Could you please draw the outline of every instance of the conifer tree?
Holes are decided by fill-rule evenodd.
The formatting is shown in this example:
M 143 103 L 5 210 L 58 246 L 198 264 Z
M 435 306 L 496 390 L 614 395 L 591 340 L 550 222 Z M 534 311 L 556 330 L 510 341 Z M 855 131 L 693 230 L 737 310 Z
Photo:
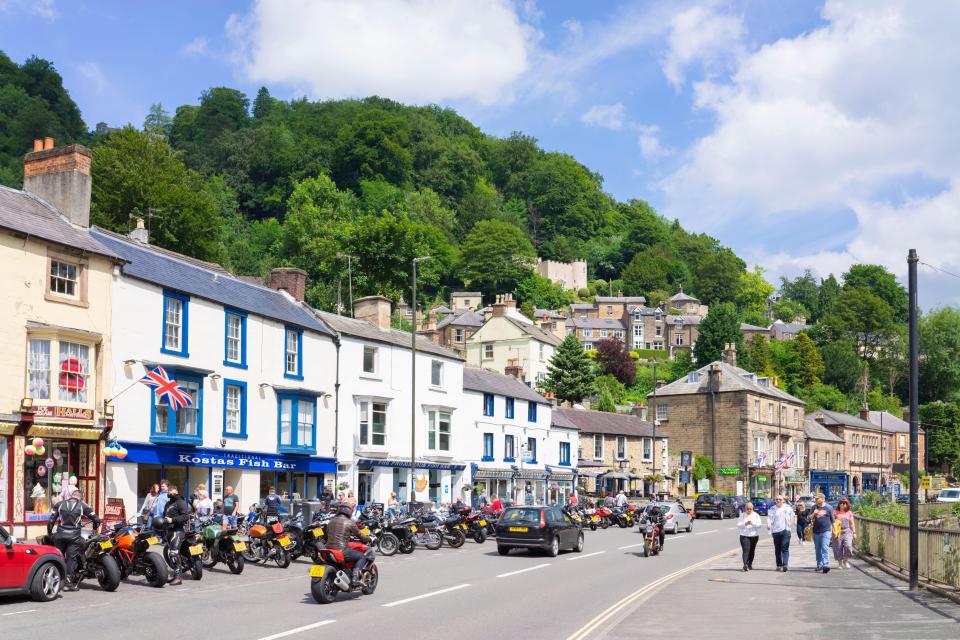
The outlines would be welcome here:
M 574 334 L 569 334 L 557 349 L 548 366 L 548 374 L 544 385 L 545 389 L 554 393 L 559 401 L 567 401 L 572 404 L 580 402 L 594 391 L 595 374 L 591 363 Z

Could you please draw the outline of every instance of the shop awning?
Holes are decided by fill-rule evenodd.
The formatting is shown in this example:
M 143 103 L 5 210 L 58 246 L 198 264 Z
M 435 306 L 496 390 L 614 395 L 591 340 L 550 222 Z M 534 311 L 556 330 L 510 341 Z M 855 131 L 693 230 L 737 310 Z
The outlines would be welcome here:
M 572 481 L 574 478 L 574 472 L 568 467 L 559 468 L 555 467 L 547 466 L 548 473 L 551 480 L 564 481 Z
M 643 479 L 643 476 L 642 476 L 635 474 L 629 474 L 629 479 L 632 480 L 638 480 Z
M 473 477 L 475 480 L 498 479 L 510 480 L 513 476 L 513 472 L 510 470 L 482 469 L 478 469 Z
M 547 478 L 547 474 L 545 471 L 537 470 L 522 470 L 517 472 L 515 477 L 520 479 L 535 480 L 544 480 Z
M 27 437 L 65 438 L 96 441 L 100 439 L 104 429 L 93 427 L 65 426 L 55 425 L 35 425 L 28 430 Z
M 376 458 L 372 459 L 365 459 L 361 458 L 356 461 L 356 466 L 373 466 L 403 468 L 411 468 L 411 463 L 409 459 L 396 459 L 388 458 L 380 459 Z M 461 470 L 465 468 L 466 464 L 446 463 L 442 463 L 416 460 L 416 469 L 437 470 Z
M 581 468 L 573 470 L 577 476 L 589 478 L 594 478 L 598 476 L 598 473 L 590 471 Z
M 17 423 L 0 422 L 0 435 L 13 435 L 15 430 L 17 426 Z
M 612 472 L 608 472 L 601 474 L 597 477 L 608 479 L 629 480 L 630 478 L 626 473 L 618 472 L 614 471 Z

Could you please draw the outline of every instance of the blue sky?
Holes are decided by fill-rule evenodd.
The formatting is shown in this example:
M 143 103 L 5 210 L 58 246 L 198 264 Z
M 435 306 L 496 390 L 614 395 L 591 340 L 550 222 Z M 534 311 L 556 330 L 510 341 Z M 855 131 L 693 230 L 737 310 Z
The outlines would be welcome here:
M 691 229 L 711 233 L 751 262 L 765 266 L 770 281 L 811 268 L 816 274 L 840 273 L 852 262 L 878 262 L 904 276 L 906 249 L 916 247 L 925 261 L 960 274 L 960 154 L 960 113 L 957 109 L 960 69 L 960 4 L 949 0 L 822 0 L 814 2 L 769 0 L 626 0 L 603 2 L 508 0 L 282 0 L 144 3 L 49 0 L 0 0 L 0 48 L 19 62 L 33 53 L 54 61 L 89 125 L 141 123 L 149 104 L 160 101 L 171 111 L 212 85 L 234 86 L 252 95 L 264 84 L 278 97 L 334 98 L 378 94 L 410 103 L 437 103 L 455 108 L 491 134 L 506 135 L 517 129 L 538 138 L 545 148 L 568 152 L 605 178 L 606 189 L 619 199 L 642 198 Z M 927 307 L 960 303 L 960 280 L 924 269 L 921 273 L 921 303 Z

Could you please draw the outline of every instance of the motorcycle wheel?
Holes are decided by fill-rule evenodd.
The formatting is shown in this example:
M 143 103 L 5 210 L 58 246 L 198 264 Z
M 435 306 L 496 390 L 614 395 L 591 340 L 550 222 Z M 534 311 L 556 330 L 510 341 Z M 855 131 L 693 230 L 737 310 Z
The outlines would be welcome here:
M 652 541 L 647 540 L 644 544 L 643 550 L 643 554 L 645 558 L 650 556 L 652 553 Z
M 323 577 L 311 580 L 311 595 L 318 603 L 325 604 L 329 604 L 335 601 L 337 597 L 339 589 L 334 582 L 335 573 L 332 571 L 327 571 Z
M 423 537 L 423 545 L 429 550 L 434 551 L 441 548 L 443 541 L 442 536 L 436 531 L 426 533 Z
M 288 534 L 293 544 L 293 548 L 287 553 L 290 555 L 291 561 L 297 560 L 304 552 L 304 544 L 302 534 L 291 530 Z
M 398 549 L 400 553 L 407 554 L 412 554 L 415 548 L 415 545 L 412 539 L 405 539 L 400 542 Z
M 202 562 L 200 557 L 194 557 L 189 561 L 189 565 L 191 576 L 193 580 L 201 580 L 203 575 L 203 567 Z
M 385 556 L 391 556 L 395 554 L 400 546 L 400 542 L 394 534 L 390 533 L 384 533 L 378 541 L 378 554 Z
M 484 529 L 481 528 L 476 530 L 473 537 L 476 543 L 481 544 L 485 542 L 487 537 Z
M 609 520 L 605 518 L 601 520 L 600 525 L 602 529 L 606 530 L 610 525 Z
M 243 556 L 234 551 L 230 551 L 226 557 L 226 563 L 232 574 L 239 574 L 243 572 L 245 562 Z
M 279 568 L 286 568 L 290 565 L 291 561 L 290 555 L 288 551 L 281 548 L 277 550 L 277 554 L 274 559 Z
M 201 556 L 201 560 L 204 568 L 209 569 L 213 568 L 217 563 L 218 561 L 215 554 L 212 551 L 212 547 L 206 546 L 205 544 L 203 553 Z
M 626 528 L 629 526 L 628 522 L 624 519 L 619 519 L 618 521 L 618 525 L 622 528 Z
M 596 531 L 597 527 L 596 523 L 591 521 L 590 526 L 591 531 Z
M 246 550 L 242 552 L 244 559 L 249 562 L 256 563 L 260 562 L 262 553 L 261 552 L 263 544 L 259 539 L 250 539 L 246 546 Z
M 454 529 L 451 534 L 444 537 L 445 542 L 452 548 L 456 549 L 462 547 L 465 542 L 465 536 L 460 529 Z
M 379 575 L 377 566 L 374 563 L 369 569 L 364 571 L 364 576 L 361 577 L 361 592 L 365 595 L 372 595 L 375 591 L 378 585 Z
M 99 584 L 102 589 L 109 592 L 115 591 L 119 586 L 121 579 L 121 573 L 116 561 L 112 556 L 105 555 L 100 558 L 98 565 L 95 570 L 95 574 Z
M 146 552 L 144 558 L 144 575 L 148 583 L 154 587 L 161 588 L 167 583 L 168 575 L 167 565 L 162 557 L 158 554 L 154 552 Z

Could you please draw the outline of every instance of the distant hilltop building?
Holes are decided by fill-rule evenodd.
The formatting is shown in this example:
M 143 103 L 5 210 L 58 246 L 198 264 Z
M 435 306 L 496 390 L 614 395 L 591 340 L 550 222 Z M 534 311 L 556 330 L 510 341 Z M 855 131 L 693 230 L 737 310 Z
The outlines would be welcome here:
M 587 288 L 587 265 L 585 260 L 577 260 L 570 263 L 566 263 L 549 260 L 541 260 L 538 257 L 537 271 L 540 275 L 563 287 L 568 290 L 576 291 L 583 288 Z

